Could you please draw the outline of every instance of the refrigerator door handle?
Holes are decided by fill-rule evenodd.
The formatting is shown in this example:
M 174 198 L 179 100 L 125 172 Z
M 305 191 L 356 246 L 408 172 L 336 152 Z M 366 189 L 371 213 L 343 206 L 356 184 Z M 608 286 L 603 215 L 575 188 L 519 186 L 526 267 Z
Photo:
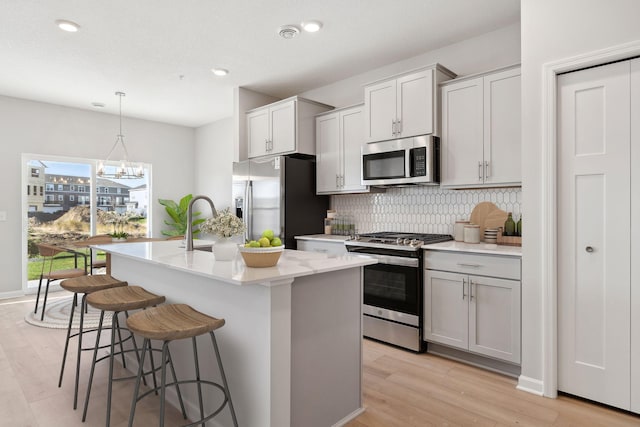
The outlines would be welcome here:
M 248 191 L 247 204 L 248 219 L 247 228 L 247 239 L 251 241 L 253 234 L 253 182 L 250 180 L 247 187 Z
M 244 206 L 243 205 L 244 213 L 245 229 L 244 236 L 246 241 L 250 240 L 252 221 L 252 214 L 251 210 L 252 206 L 251 200 L 252 194 L 252 181 L 247 181 L 245 185 Z

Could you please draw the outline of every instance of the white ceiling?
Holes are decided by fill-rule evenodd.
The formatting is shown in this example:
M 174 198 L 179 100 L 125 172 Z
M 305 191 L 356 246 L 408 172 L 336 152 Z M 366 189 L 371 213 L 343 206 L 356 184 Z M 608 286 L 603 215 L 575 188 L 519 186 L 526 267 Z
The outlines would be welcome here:
M 232 115 L 233 88 L 239 86 L 283 98 L 500 28 L 518 21 L 520 16 L 520 0 L 131 0 L 0 0 L 0 94 L 85 109 L 117 113 L 118 101 L 115 91 L 125 91 L 122 115 L 195 127 Z M 323 21 L 324 27 L 318 34 L 302 33 L 296 39 L 284 40 L 276 34 L 277 27 L 313 19 Z M 53 22 L 58 19 L 72 20 L 82 26 L 78 33 L 63 33 Z M 210 70 L 213 66 L 231 70 L 227 77 L 215 77 Z M 94 101 L 106 104 L 104 108 L 91 107 Z

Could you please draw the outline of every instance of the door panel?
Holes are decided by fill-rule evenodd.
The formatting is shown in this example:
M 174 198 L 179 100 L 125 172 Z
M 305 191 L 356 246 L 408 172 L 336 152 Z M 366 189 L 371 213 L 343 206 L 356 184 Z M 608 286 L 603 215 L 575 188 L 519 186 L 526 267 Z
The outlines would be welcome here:
M 267 146 L 266 141 L 268 141 L 270 137 L 269 130 L 269 114 L 268 107 L 264 109 L 247 114 L 247 129 L 248 151 L 248 157 L 255 157 L 267 154 L 266 148 Z
M 433 130 L 433 70 L 426 70 L 421 72 L 398 78 L 397 85 L 398 94 L 397 101 L 397 114 L 400 121 L 399 127 L 400 137 L 408 137 L 427 134 L 431 134 Z
M 516 281 L 477 276 L 470 276 L 469 335 L 469 350 L 478 353 L 520 364 L 520 332 L 521 328 L 520 291 L 520 282 Z
M 637 169 L 637 165 L 640 165 L 640 60 L 636 59 L 631 62 L 631 164 L 635 166 L 631 173 L 631 186 L 634 190 L 631 194 L 631 210 L 632 214 L 631 223 L 631 252 L 633 259 L 637 259 L 640 252 L 640 212 L 640 174 Z M 631 358 L 632 362 L 631 369 L 631 410 L 640 414 L 640 263 L 633 262 L 631 268 Z
M 392 80 L 373 85 L 365 88 L 365 120 L 366 142 L 381 141 L 390 139 L 394 137 L 392 133 L 392 125 L 396 118 L 396 80 Z
M 630 243 L 629 231 L 630 217 L 630 105 L 629 62 L 622 62 L 558 76 L 558 349 L 558 386 L 560 390 L 625 409 L 630 409 Z
M 329 192 L 336 191 L 338 182 L 338 175 L 340 172 L 339 156 L 340 150 L 339 137 L 339 114 L 331 114 L 320 117 L 316 120 L 316 151 L 317 155 L 316 174 L 316 192 Z
M 362 190 L 366 189 L 366 186 L 361 185 L 361 146 L 364 140 L 363 117 L 363 109 L 360 107 L 341 114 L 341 125 L 343 157 L 342 158 L 342 172 L 344 176 L 344 185 L 342 189 L 347 191 Z
M 443 144 L 441 157 L 442 165 L 442 185 L 460 185 L 483 184 L 483 172 L 479 166 L 483 161 L 483 78 L 474 79 L 446 86 L 442 90 L 443 128 Z
M 291 101 L 271 107 L 270 106 L 271 136 L 273 143 L 273 147 L 269 154 L 277 154 L 295 151 L 296 147 L 296 130 L 295 107 L 295 101 Z
M 424 309 L 424 340 L 436 342 L 468 350 L 468 287 L 466 283 L 466 275 L 430 270 L 426 270 L 425 276 Z

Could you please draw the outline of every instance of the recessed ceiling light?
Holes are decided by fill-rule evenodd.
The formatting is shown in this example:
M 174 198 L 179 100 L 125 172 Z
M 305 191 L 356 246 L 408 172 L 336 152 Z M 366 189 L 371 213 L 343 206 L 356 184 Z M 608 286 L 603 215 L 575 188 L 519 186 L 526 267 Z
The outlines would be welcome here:
M 280 27 L 279 27 L 277 31 L 278 34 L 282 37 L 286 39 L 291 39 L 295 37 L 300 33 L 300 29 L 297 26 L 293 25 L 284 25 Z
M 302 23 L 302 28 L 307 32 L 315 32 L 319 31 L 322 27 L 322 23 L 318 21 L 307 21 Z
M 80 27 L 77 23 L 67 20 L 59 20 L 55 21 L 56 25 L 61 29 L 68 32 L 76 32 L 78 31 Z
M 225 76 L 230 72 L 226 69 L 220 68 L 214 68 L 210 71 L 212 71 L 214 75 L 219 76 Z
M 100 102 L 92 102 L 91 106 L 98 108 L 104 108 L 105 106 L 105 104 Z

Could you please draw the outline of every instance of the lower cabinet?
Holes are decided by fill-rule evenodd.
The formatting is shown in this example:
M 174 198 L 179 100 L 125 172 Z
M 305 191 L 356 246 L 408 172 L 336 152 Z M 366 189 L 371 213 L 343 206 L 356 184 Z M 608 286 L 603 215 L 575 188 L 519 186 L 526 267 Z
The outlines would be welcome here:
M 425 251 L 424 312 L 424 337 L 425 341 L 443 344 L 475 353 L 518 364 L 520 363 L 521 347 L 521 303 L 520 280 L 513 280 L 513 272 L 516 262 L 519 276 L 520 258 L 506 258 L 507 262 L 515 265 L 507 267 L 509 278 L 502 278 L 470 274 L 464 270 L 475 269 L 484 272 L 488 270 L 496 276 L 501 275 L 501 265 L 506 259 L 492 260 L 493 256 L 440 252 L 431 257 L 433 262 L 428 261 L 433 251 Z M 443 267 L 453 271 L 452 265 L 459 265 L 460 272 L 437 270 Z

